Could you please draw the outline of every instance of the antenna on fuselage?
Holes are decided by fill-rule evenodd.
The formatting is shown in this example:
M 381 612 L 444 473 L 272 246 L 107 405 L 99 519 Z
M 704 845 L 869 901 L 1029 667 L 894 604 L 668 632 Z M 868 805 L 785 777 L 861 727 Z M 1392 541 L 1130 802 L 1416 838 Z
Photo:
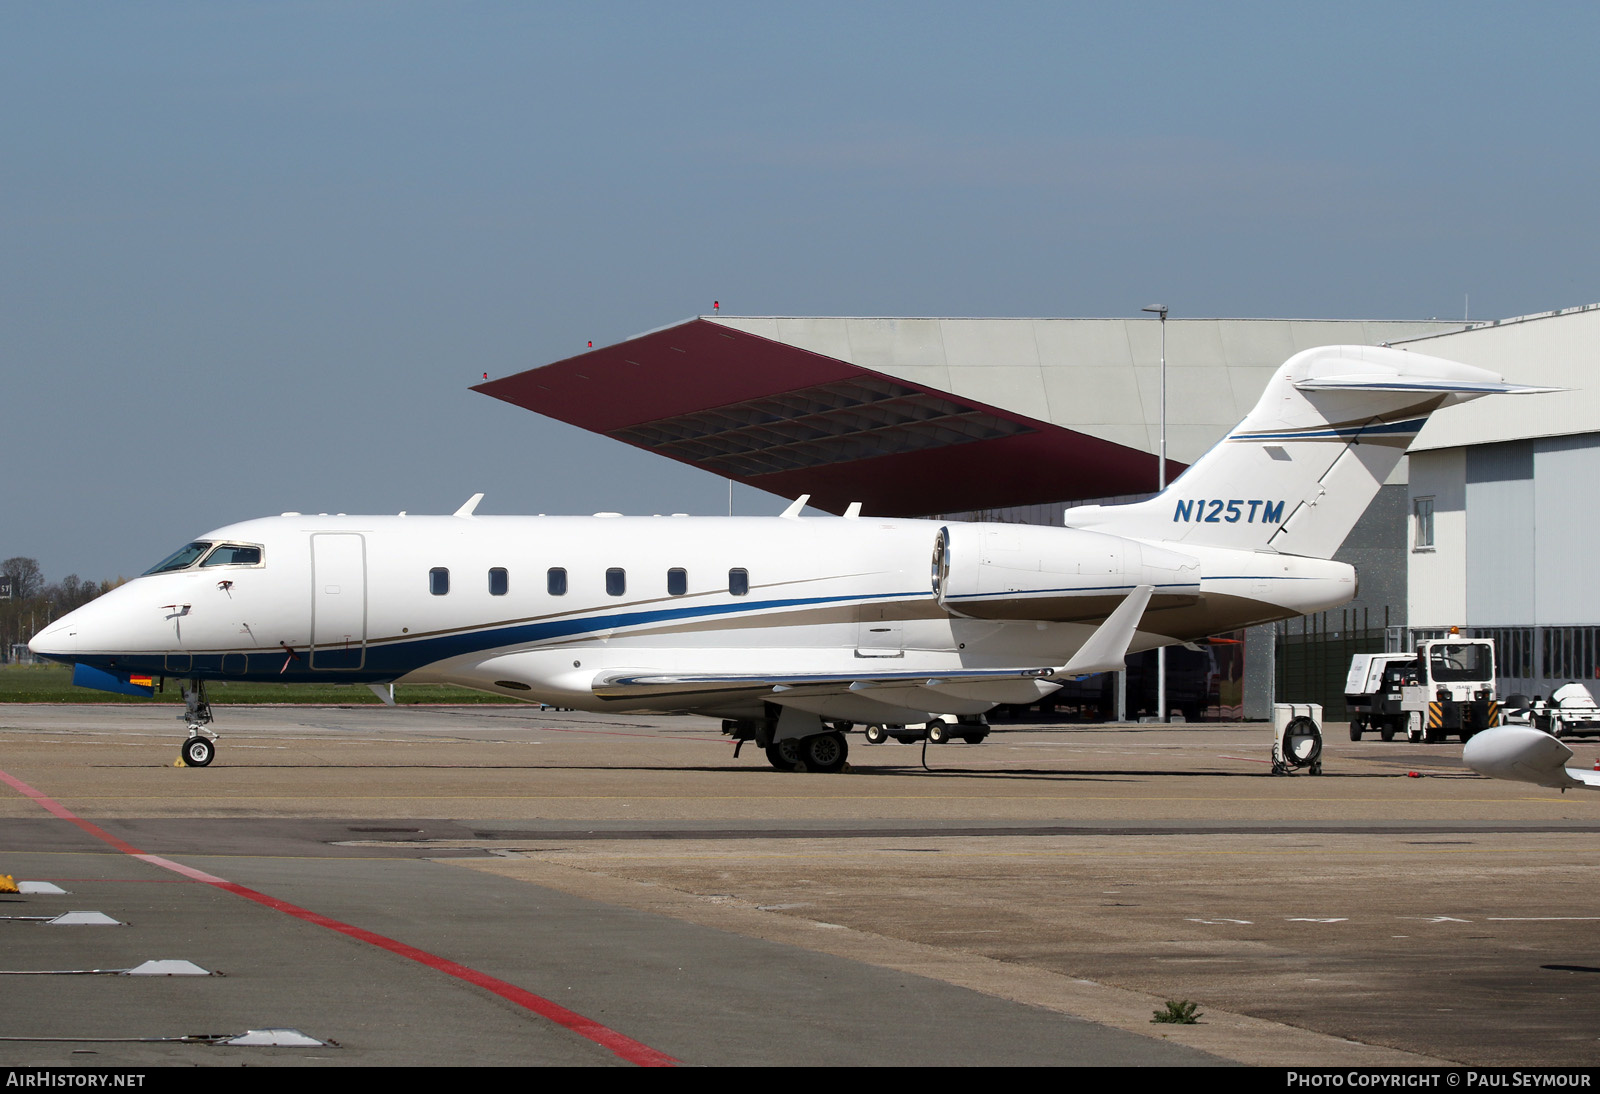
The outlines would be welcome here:
M 454 516 L 464 518 L 473 516 L 476 508 L 485 495 L 481 492 L 475 494 L 465 503 L 455 511 Z

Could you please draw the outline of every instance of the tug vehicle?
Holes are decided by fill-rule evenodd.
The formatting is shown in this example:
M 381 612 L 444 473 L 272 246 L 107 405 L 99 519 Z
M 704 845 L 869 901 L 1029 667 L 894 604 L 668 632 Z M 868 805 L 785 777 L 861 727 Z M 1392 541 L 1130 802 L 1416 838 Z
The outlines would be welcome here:
M 1494 641 L 1487 639 L 1464 639 L 1453 628 L 1450 637 L 1420 642 L 1413 653 L 1364 654 L 1353 657 L 1346 685 L 1346 704 L 1350 715 L 1350 739 L 1358 742 L 1369 729 L 1388 742 L 1401 732 L 1411 742 L 1438 742 L 1455 733 L 1463 743 L 1479 731 L 1501 723 L 1500 708 L 1496 697 Z

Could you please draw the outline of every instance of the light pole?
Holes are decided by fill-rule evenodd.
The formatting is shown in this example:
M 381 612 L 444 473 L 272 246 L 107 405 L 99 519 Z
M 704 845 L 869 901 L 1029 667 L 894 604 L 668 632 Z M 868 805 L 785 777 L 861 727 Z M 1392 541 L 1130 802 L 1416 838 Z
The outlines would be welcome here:
M 1164 491 L 1166 484 L 1167 443 L 1166 438 L 1166 338 L 1165 325 L 1168 314 L 1167 305 L 1149 305 L 1140 310 L 1144 312 L 1158 314 L 1161 332 L 1161 345 L 1159 387 L 1158 493 Z M 1157 712 L 1160 723 L 1166 724 L 1168 718 L 1166 706 L 1165 645 L 1157 648 L 1157 670 L 1158 682 Z

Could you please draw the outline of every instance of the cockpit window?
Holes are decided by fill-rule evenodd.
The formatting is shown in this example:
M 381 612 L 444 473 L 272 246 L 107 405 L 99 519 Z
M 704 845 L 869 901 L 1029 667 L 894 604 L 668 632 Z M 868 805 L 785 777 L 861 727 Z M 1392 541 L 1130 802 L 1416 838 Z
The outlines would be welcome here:
M 192 564 L 203 555 L 213 544 L 203 541 L 196 541 L 188 544 L 171 555 L 144 573 L 147 575 L 184 569 Z
M 262 551 L 259 546 L 236 544 L 222 544 L 215 548 L 202 564 L 202 568 L 221 566 L 256 566 L 262 563 Z

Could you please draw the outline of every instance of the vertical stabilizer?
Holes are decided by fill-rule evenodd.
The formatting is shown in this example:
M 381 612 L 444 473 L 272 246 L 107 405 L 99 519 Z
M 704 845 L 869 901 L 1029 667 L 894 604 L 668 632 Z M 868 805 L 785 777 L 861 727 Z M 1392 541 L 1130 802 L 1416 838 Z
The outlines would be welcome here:
M 1157 497 L 1132 505 L 1079 507 L 1067 511 L 1065 524 L 1140 539 L 1331 558 L 1433 412 L 1441 407 L 1495 393 L 1524 393 L 1552 390 L 1509 385 L 1487 370 L 1387 347 L 1334 346 L 1306 350 L 1289 359 L 1273 376 L 1250 415 Z

